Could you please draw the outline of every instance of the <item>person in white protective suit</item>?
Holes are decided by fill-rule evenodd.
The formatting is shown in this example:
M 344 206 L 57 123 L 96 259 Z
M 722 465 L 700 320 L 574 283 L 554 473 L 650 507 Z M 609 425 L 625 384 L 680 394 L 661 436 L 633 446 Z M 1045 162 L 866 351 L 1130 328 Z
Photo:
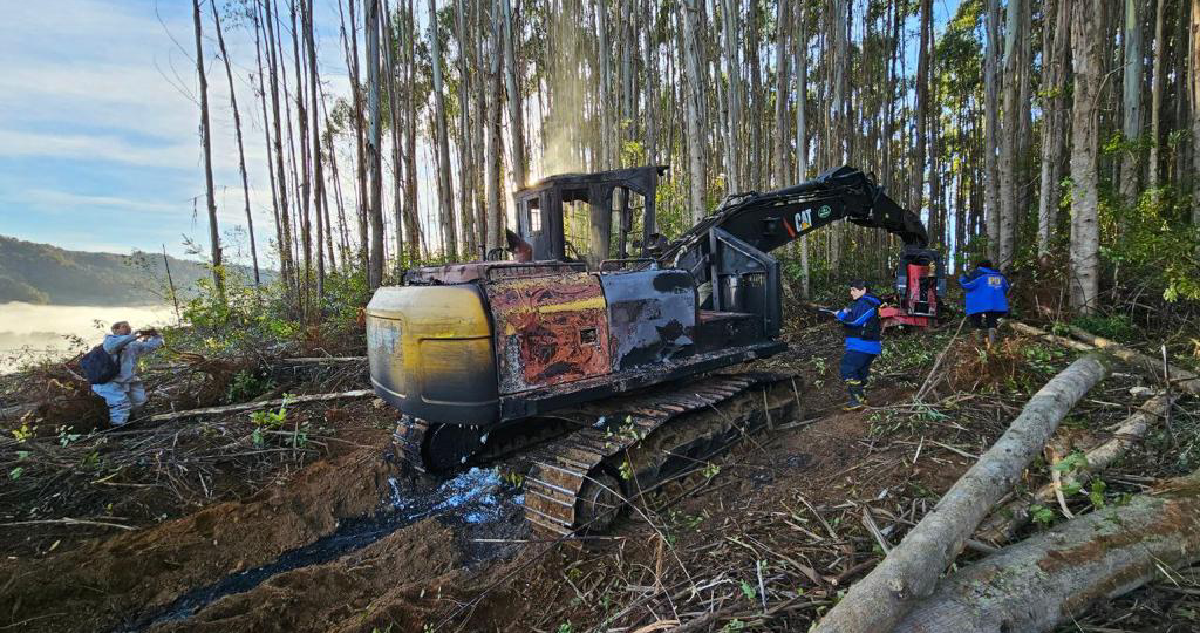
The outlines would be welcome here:
M 153 328 L 132 332 L 128 321 L 120 321 L 112 325 L 112 333 L 106 335 L 103 344 L 104 351 L 110 354 L 119 365 L 120 371 L 110 382 L 92 385 L 93 391 L 104 398 L 109 408 L 110 422 L 115 428 L 128 423 L 131 413 L 145 404 L 147 399 L 143 382 L 137 374 L 138 362 L 141 357 L 151 353 L 163 345 L 163 337 Z

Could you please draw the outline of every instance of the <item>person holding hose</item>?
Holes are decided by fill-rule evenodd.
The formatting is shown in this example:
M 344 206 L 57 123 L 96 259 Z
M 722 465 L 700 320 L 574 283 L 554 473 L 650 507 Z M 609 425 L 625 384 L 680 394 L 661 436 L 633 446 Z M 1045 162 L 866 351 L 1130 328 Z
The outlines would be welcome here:
M 866 404 L 865 386 L 868 379 L 871 365 L 882 350 L 881 335 L 882 328 L 878 309 L 882 301 L 869 293 L 869 289 L 865 281 L 855 280 L 850 283 L 849 293 L 853 302 L 850 306 L 832 314 L 843 323 L 845 331 L 845 351 L 839 369 L 842 380 L 846 383 L 849 400 L 844 409 L 848 411 L 863 408 Z

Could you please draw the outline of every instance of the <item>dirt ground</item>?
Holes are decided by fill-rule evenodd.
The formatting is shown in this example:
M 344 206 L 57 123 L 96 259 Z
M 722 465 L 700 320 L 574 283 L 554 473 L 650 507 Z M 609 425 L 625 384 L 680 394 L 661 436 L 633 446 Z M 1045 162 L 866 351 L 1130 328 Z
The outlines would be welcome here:
M 836 368 L 841 349 L 835 328 L 816 326 L 795 335 L 792 352 L 755 364 L 798 371 L 806 415 L 745 439 L 728 454 L 635 504 L 610 534 L 580 543 L 532 541 L 521 516 L 521 491 L 496 472 L 472 471 L 449 481 L 400 473 L 390 453 L 390 432 L 397 413 L 372 400 L 295 407 L 265 444 L 250 441 L 255 426 L 247 414 L 202 420 L 180 420 L 66 443 L 43 428 L 37 438 L 0 445 L 0 459 L 29 469 L 0 486 L 0 629 L 23 631 L 331 631 L 373 633 L 412 631 L 653 631 L 681 624 L 689 631 L 803 630 L 892 547 L 1007 425 L 1027 395 L 1072 359 L 1067 353 L 1014 340 L 986 359 L 959 337 L 932 381 L 930 371 L 953 331 L 928 339 L 902 334 L 876 366 L 867 410 L 843 412 Z M 1185 631 L 1197 609 L 1193 595 L 1156 586 L 1131 595 L 1122 612 L 1104 604 L 1079 618 L 1094 630 Z M 1106 475 L 1112 493 L 1135 492 L 1149 479 L 1189 467 L 1180 435 L 1197 424 L 1195 403 L 1184 403 L 1172 437 L 1150 438 L 1139 457 Z M 1081 446 L 1103 437 L 1105 428 L 1141 403 L 1129 391 L 1147 381 L 1132 371 L 1110 377 L 1064 423 L 1064 436 Z M 292 375 L 287 390 L 303 394 L 357 387 L 361 368 Z M 1029 470 L 1030 488 L 1045 480 L 1044 465 Z M 38 522 L 69 516 L 89 523 Z M 104 466 L 86 465 L 93 451 Z M 35 452 L 17 461 L 16 450 Z

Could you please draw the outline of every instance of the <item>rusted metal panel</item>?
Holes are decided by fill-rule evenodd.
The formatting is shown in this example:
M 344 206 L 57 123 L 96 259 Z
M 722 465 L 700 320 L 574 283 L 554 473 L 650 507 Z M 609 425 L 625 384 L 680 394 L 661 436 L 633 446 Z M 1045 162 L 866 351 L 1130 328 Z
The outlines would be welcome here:
M 509 279 L 488 284 L 486 288 L 494 323 L 501 393 L 511 393 L 609 374 L 611 369 L 608 345 L 609 331 L 602 288 L 594 275 L 579 272 L 525 279 Z
M 696 297 L 694 281 L 688 272 L 676 270 L 662 270 L 599 275 L 608 307 L 611 337 L 609 343 L 614 372 L 673 360 L 695 353 Z

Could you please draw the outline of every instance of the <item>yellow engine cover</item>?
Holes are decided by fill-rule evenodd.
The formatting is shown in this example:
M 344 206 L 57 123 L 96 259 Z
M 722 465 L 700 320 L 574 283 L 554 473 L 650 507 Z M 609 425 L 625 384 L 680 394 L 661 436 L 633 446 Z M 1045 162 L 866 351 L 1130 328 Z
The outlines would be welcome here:
M 497 377 L 492 333 L 484 300 L 475 284 L 440 286 L 397 286 L 379 288 L 367 307 L 367 342 L 372 384 L 379 395 L 406 414 L 441 422 L 464 424 L 486 424 L 499 418 Z

